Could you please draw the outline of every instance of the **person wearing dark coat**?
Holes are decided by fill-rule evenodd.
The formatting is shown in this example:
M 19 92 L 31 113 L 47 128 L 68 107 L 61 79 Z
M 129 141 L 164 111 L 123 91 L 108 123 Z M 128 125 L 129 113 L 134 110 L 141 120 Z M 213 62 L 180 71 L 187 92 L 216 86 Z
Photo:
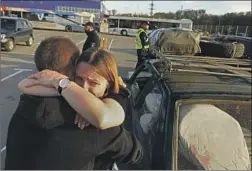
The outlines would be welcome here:
M 112 162 L 133 163 L 138 162 L 142 156 L 142 147 L 137 138 L 129 132 L 121 125 L 112 127 L 102 130 L 92 125 L 81 130 L 75 122 L 77 114 L 62 95 L 56 96 L 48 96 L 46 97 L 35 95 L 22 94 L 17 108 L 11 119 L 8 129 L 6 147 L 5 170 L 90 170 L 95 168 L 97 157 L 99 160 L 99 165 L 110 167 Z M 67 75 L 70 81 L 74 78 L 72 64 L 76 62 L 80 55 L 79 51 L 75 44 L 70 39 L 63 37 L 51 37 L 41 42 L 35 53 L 35 63 L 38 71 L 49 69 Z M 119 94 L 109 93 L 106 96 L 121 105 L 124 110 L 128 94 L 120 88 Z M 59 82 L 57 93 L 60 94 L 66 91 Z
M 100 46 L 100 39 L 98 34 L 95 28 L 95 25 L 91 22 L 87 22 L 84 26 L 85 32 L 87 36 L 87 38 L 83 46 L 82 51 L 83 52 L 90 48 L 99 48 Z

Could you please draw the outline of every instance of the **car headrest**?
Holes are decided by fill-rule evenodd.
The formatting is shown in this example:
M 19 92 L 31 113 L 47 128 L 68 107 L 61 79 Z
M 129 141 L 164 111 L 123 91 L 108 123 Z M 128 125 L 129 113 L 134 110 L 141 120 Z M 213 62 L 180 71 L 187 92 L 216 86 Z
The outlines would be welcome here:
M 149 132 L 153 127 L 156 121 L 157 117 L 158 116 L 151 113 L 147 113 L 143 114 L 140 118 L 140 124 L 144 133 L 146 134 L 150 133 Z

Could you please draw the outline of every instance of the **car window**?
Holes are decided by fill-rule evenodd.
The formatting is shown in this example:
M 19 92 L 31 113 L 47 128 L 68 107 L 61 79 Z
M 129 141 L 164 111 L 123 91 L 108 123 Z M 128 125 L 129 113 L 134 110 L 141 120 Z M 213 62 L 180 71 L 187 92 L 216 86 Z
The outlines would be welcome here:
M 154 150 L 158 148 L 157 145 L 157 133 L 163 134 L 161 133 L 164 131 L 159 129 L 160 125 L 158 121 L 163 120 L 159 118 L 162 117 L 162 112 L 166 112 L 164 110 L 160 110 L 162 109 L 163 95 L 161 90 L 159 84 L 156 84 L 154 88 L 148 93 L 143 102 L 140 108 L 137 109 L 139 114 L 139 120 L 140 126 L 142 130 L 144 141 L 146 143 L 145 146 L 148 150 L 147 152 L 149 156 L 151 161 L 152 161 L 152 159 L 156 154 Z
M 18 20 L 16 21 L 17 25 L 17 28 L 23 28 L 22 24 L 20 20 Z
M 151 92 L 146 95 L 144 102 L 142 105 L 142 114 L 140 116 L 140 120 L 143 115 L 148 115 L 152 122 L 142 122 L 145 124 L 152 124 L 147 127 L 152 127 L 153 122 L 157 122 L 156 121 L 161 107 L 162 95 L 163 97 L 162 92 L 159 87 L 159 84 L 156 84 L 154 88 L 151 91 Z
M 136 98 L 140 92 L 141 92 L 148 81 L 149 80 L 151 79 L 153 75 L 152 74 L 150 70 L 148 69 L 144 69 L 135 76 L 135 80 L 136 80 L 132 86 L 133 86 L 132 89 L 132 93 L 133 99 L 137 99 Z
M 1 29 L 11 30 L 15 30 L 16 26 L 16 21 L 14 20 L 9 19 L 5 19 L 1 18 Z
M 28 28 L 29 27 L 27 22 L 24 20 L 20 20 L 21 29 L 22 28 Z
M 25 21 L 27 22 L 29 27 L 32 28 L 32 25 L 30 21 Z

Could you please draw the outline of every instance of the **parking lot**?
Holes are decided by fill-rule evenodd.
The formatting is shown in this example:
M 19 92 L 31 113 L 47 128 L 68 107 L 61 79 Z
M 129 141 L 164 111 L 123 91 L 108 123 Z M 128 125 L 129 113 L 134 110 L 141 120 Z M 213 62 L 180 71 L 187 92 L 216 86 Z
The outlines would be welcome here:
M 0 112 L 1 110 L 0 119 L 1 130 L 0 134 L 1 160 L 1 165 L 0 169 L 3 169 L 4 165 L 6 139 L 7 129 L 10 119 L 12 115 L 16 110 L 19 99 L 20 93 L 17 87 L 18 82 L 32 73 L 36 72 L 36 68 L 34 64 L 33 57 L 36 49 L 42 40 L 51 36 L 64 36 L 70 38 L 81 50 L 86 37 L 85 33 L 71 33 L 56 31 L 34 30 L 34 42 L 33 46 L 29 47 L 21 44 L 16 46 L 14 50 L 10 52 L 1 51 L 1 84 L 0 88 L 1 92 L 0 101 Z M 126 37 L 109 35 L 100 35 L 106 38 L 108 43 L 108 49 L 113 53 L 116 58 L 118 64 L 119 70 L 119 74 L 123 77 L 127 77 L 128 73 L 133 70 L 136 63 L 136 59 L 135 44 L 134 38 L 130 37 Z

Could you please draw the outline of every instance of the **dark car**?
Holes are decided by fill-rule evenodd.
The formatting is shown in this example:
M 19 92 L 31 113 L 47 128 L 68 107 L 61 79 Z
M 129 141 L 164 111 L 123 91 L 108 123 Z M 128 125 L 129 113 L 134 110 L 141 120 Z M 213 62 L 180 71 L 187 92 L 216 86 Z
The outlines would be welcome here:
M 22 18 L 14 17 L 1 17 L 1 47 L 5 48 L 5 50 L 10 51 L 12 51 L 17 43 L 25 42 L 27 46 L 32 46 L 34 41 L 32 24 L 27 20 Z
M 128 104 L 128 109 L 125 124 L 140 140 L 144 149 L 144 156 L 142 160 L 138 165 L 128 166 L 128 169 L 160 170 L 184 170 L 207 169 L 220 170 L 224 169 L 231 170 L 249 170 L 251 158 L 251 134 L 251 62 L 247 60 L 229 59 L 205 57 L 167 55 L 156 53 L 156 59 L 148 60 L 132 73 L 126 81 L 131 94 Z M 233 66 L 233 64 L 239 65 L 243 68 Z
M 97 32 L 100 32 L 100 24 L 97 22 L 94 23 L 95 29 Z

